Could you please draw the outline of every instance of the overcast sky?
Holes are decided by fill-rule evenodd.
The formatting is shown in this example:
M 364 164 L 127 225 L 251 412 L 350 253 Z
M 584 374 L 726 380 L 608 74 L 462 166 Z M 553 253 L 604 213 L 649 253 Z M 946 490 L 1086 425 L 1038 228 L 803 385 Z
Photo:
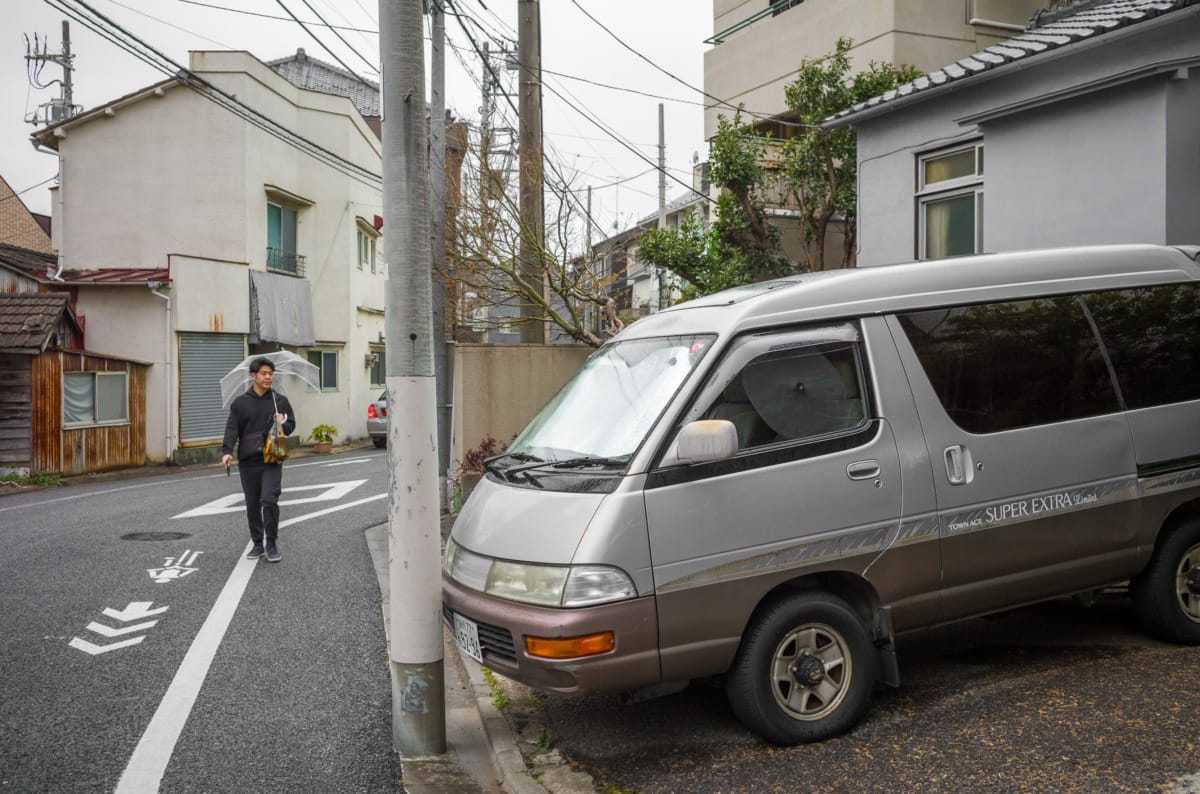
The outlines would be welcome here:
M 565 172 L 578 172 L 577 186 L 593 185 L 593 214 L 607 230 L 618 220 L 621 230 L 657 209 L 657 106 L 665 103 L 667 164 L 672 175 L 688 185 L 694 151 L 706 158 L 700 93 L 703 83 L 703 40 L 712 33 L 711 3 L 706 0 L 548 0 L 541 4 L 544 83 L 543 123 L 548 153 Z M 90 6 L 183 66 L 189 50 L 245 49 L 264 62 L 287 56 L 302 46 L 309 55 L 336 64 L 336 59 L 286 15 L 288 10 L 307 23 L 332 52 L 359 75 L 378 81 L 378 5 L 374 0 L 256 0 L 202 0 L 207 6 L 185 0 L 85 0 Z M 58 170 L 55 157 L 35 151 L 28 140 L 35 128 L 23 119 L 58 94 L 58 86 L 40 90 L 31 86 L 26 71 L 24 33 L 49 38 L 51 53 L 60 50 L 63 13 L 42 0 L 6 0 L 4 33 L 0 37 L 0 173 L 16 192 L 53 178 Z M 71 20 L 71 45 L 75 58 L 74 101 L 88 109 L 162 79 L 164 75 Z M 479 121 L 481 64 L 456 17 L 447 13 L 446 25 L 453 49 L 447 49 L 447 106 L 459 118 Z M 479 44 L 487 34 L 494 52 L 501 37 L 516 38 L 516 0 L 454 0 Z M 32 211 L 50 214 L 49 181 L 20 196 Z M 331 25 L 360 29 L 339 31 L 350 47 L 318 24 L 317 13 Z M 56 64 L 46 64 L 39 78 L 44 83 L 62 76 Z M 582 12 L 580 5 L 634 50 L 626 49 Z M 687 192 L 681 183 L 668 180 L 668 200 Z M 223 6 L 281 19 L 238 13 L 210 6 Z M 619 87 L 606 88 L 549 71 Z M 585 118 L 580 109 L 599 120 L 608 132 Z M 687 85 L 655 69 L 656 65 Z

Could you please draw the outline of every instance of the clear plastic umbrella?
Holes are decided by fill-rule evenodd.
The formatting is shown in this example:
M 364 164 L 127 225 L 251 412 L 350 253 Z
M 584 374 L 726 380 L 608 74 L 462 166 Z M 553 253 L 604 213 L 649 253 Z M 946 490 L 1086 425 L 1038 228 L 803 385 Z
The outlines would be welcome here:
M 251 362 L 259 358 L 266 358 L 273 363 L 275 376 L 272 388 L 282 394 L 286 394 L 291 386 L 306 386 L 315 392 L 320 390 L 320 372 L 319 368 L 298 355 L 289 351 L 282 350 L 274 352 L 254 355 L 246 358 L 232 370 L 221 378 L 220 382 L 223 407 L 228 408 L 236 397 L 245 392 L 250 386 L 252 379 L 249 369 Z

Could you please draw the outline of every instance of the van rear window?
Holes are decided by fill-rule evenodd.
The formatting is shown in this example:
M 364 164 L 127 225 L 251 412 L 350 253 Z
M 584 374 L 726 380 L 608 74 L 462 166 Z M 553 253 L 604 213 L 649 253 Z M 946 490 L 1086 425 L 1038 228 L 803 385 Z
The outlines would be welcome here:
M 989 433 L 1120 411 L 1119 402 L 1096 338 L 1076 297 L 1060 297 L 938 309 L 899 315 L 899 320 L 946 412 L 962 429 L 974 433 Z

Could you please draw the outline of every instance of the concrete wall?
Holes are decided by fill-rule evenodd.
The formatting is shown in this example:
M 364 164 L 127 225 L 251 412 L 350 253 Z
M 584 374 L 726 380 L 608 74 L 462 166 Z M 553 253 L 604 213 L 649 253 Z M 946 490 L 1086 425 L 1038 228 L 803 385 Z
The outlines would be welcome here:
M 455 364 L 453 438 L 452 442 L 451 471 L 456 468 L 465 450 L 475 448 L 488 434 L 506 445 L 578 370 L 593 350 L 587 347 L 562 345 L 504 345 L 460 344 L 456 348 Z
M 736 105 L 743 102 L 750 111 L 771 115 L 785 111 L 784 87 L 793 79 L 802 59 L 820 57 L 832 51 L 839 37 L 849 37 L 856 43 L 851 55 L 853 68 L 860 71 L 872 61 L 913 65 L 927 72 L 992 45 L 999 38 L 1015 34 L 985 22 L 969 23 L 972 18 L 1022 26 L 1045 0 L 859 0 L 850 3 L 833 0 L 809 0 L 776 16 L 767 16 L 704 53 L 705 92 Z M 720 32 L 764 9 L 766 0 L 713 0 L 714 33 Z M 705 116 L 705 138 L 715 135 L 717 115 L 731 116 L 733 111 L 708 100 Z
M 909 261 L 917 256 L 916 180 L 918 156 L 964 141 L 982 140 L 985 154 L 983 250 L 996 253 L 1032 247 L 1114 242 L 1166 243 L 1200 239 L 1200 216 L 1193 209 L 1200 201 L 1200 156 L 1194 143 L 1200 137 L 1199 70 L 1193 67 L 1183 80 L 1174 72 L 1121 81 L 1149 64 L 1197 58 L 1196 41 L 1200 40 L 1200 15 L 1190 9 L 1119 31 L 964 82 L 956 91 L 942 92 L 857 123 L 859 170 L 859 266 Z M 973 123 L 970 117 L 1010 107 L 1004 116 Z M 1112 85 L 1088 91 L 1108 80 Z

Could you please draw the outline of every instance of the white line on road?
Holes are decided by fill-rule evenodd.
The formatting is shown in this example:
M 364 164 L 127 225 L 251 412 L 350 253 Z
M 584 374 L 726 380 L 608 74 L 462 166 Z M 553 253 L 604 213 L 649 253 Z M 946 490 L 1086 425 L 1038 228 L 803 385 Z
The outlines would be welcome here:
M 252 545 L 248 544 L 187 652 L 168 689 L 134 751 L 115 790 L 117 794 L 140 794 L 159 791 L 163 775 L 221 642 L 228 628 L 258 562 L 244 557 Z M 323 515 L 387 497 L 384 493 L 280 522 L 280 528 Z

